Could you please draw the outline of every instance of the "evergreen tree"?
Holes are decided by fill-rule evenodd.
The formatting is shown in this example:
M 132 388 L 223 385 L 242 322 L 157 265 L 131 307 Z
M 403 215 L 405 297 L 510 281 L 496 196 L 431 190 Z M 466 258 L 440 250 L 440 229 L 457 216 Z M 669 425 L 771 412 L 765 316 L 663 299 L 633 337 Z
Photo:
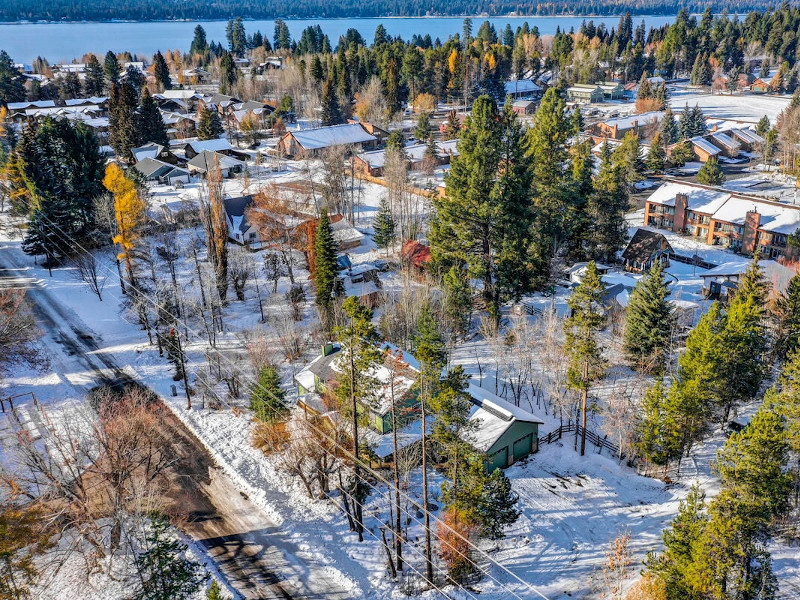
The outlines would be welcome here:
M 487 307 L 494 311 L 498 310 L 501 290 L 498 285 L 498 262 L 494 243 L 502 234 L 498 222 L 500 210 L 493 198 L 497 173 L 502 154 L 501 131 L 495 103 L 487 96 L 482 96 L 476 100 L 458 145 L 459 156 L 453 158 L 450 171 L 446 176 L 447 196 L 433 200 L 436 212 L 431 231 L 431 251 L 434 262 L 447 268 L 458 261 L 464 261 L 471 276 L 483 280 L 483 297 Z
M 570 181 L 570 170 L 567 166 L 567 141 L 571 134 L 571 126 L 565 114 L 565 105 L 556 88 L 551 86 L 546 92 L 534 117 L 533 126 L 528 130 L 526 143 L 531 161 L 533 176 L 532 193 L 535 218 L 532 236 L 533 260 L 537 268 L 536 279 L 540 285 L 550 278 L 550 264 L 568 238 L 575 199 Z
M 616 155 L 611 153 L 608 144 L 603 144 L 600 170 L 594 182 L 594 191 L 590 199 L 589 212 L 591 219 L 591 255 L 602 261 L 609 262 L 614 260 L 616 254 L 624 245 L 627 234 L 627 228 L 625 217 L 629 204 L 629 198 L 626 179 L 627 166 L 625 161 L 626 153 L 622 152 Z
M 725 179 L 725 175 L 720 166 L 717 158 L 712 156 L 708 160 L 700 169 L 697 174 L 697 181 L 702 184 L 716 186 L 721 184 Z
M 760 136 L 764 136 L 770 129 L 771 125 L 768 117 L 765 114 L 758 122 L 756 127 L 756 131 Z
M 86 73 L 84 81 L 84 86 L 86 94 L 90 96 L 102 96 L 106 88 L 104 70 L 96 55 L 90 54 L 87 62 Z
M 233 55 L 227 52 L 222 55 L 220 62 L 220 81 L 219 90 L 221 94 L 232 94 L 237 81 L 239 73 L 234 61 Z
M 15 67 L 9 55 L 4 50 L 0 50 L 0 107 L 5 107 L 8 103 L 24 101 L 26 97 L 26 91 L 23 82 L 22 76 Z
M 457 265 L 453 265 L 444 274 L 442 283 L 444 292 L 444 312 L 448 322 L 455 334 L 464 336 L 469 331 L 472 305 L 471 290 L 465 269 Z
M 395 222 L 390 208 L 388 202 L 388 198 L 384 195 L 381 199 L 378 212 L 373 227 L 373 240 L 379 248 L 384 248 L 388 251 L 389 247 L 393 245 L 396 239 L 395 232 Z
M 242 18 L 238 17 L 228 21 L 226 28 L 226 36 L 230 53 L 237 57 L 242 57 L 247 49 L 247 38 Z
M 672 112 L 671 107 L 668 106 L 663 117 L 660 130 L 661 136 L 664 146 L 669 146 L 679 141 L 679 130 L 678 125 Z
M 318 54 L 315 54 L 312 59 L 310 70 L 310 74 L 314 81 L 318 83 L 324 80 L 325 76 L 323 68 L 322 63 Z
M 663 466 L 679 456 L 681 451 L 676 445 L 673 425 L 669 411 L 667 395 L 662 380 L 658 378 L 647 391 L 642 401 L 641 412 L 636 425 L 636 449 L 639 455 L 649 463 Z
M 338 245 L 334 237 L 327 211 L 324 209 L 317 225 L 314 240 L 314 267 L 313 271 L 316 294 L 316 303 L 319 309 L 323 325 L 330 328 L 332 317 L 334 298 L 339 286 L 337 261 Z
M 274 26 L 273 46 L 275 50 L 289 49 L 291 45 L 291 39 L 289 29 L 285 22 L 281 19 L 276 19 Z
M 329 76 L 323 85 L 322 100 L 321 124 L 324 126 L 335 125 L 343 123 L 344 119 L 342 115 L 339 101 L 332 77 Z
M 461 125 L 456 113 L 455 109 L 451 109 L 448 113 L 447 120 L 446 119 L 442 140 L 452 140 L 458 138 Z
M 223 594 L 219 585 L 216 580 L 213 580 L 211 584 L 206 593 L 206 600 L 225 600 L 226 597 Z
M 577 135 L 584 131 L 585 124 L 580 107 L 580 106 L 576 106 L 572 114 L 571 119 L 571 128 L 574 135 Z
M 280 376 L 277 369 L 270 365 L 261 368 L 257 382 L 253 387 L 249 407 L 254 413 L 254 417 L 259 421 L 271 423 L 282 419 L 288 411 L 284 401 L 285 397 L 285 392 L 281 386 Z
M 688 137 L 702 136 L 708 133 L 708 129 L 705 118 L 701 108 L 696 104 L 694 108 L 690 110 L 691 116 L 690 115 L 691 130 Z
M 215 108 L 207 108 L 204 104 L 200 103 L 198 107 L 198 119 L 197 136 L 199 140 L 217 139 L 224 131 L 219 115 Z
M 428 113 L 424 111 L 421 111 L 418 118 L 417 124 L 414 131 L 414 136 L 417 140 L 422 141 L 427 140 L 429 136 L 430 122 L 430 117 Z
M 681 114 L 678 127 L 679 131 L 679 138 L 682 140 L 690 138 L 694 136 L 694 126 L 692 120 L 692 112 L 686 104 L 682 113 Z
M 595 158 L 592 153 L 593 142 L 588 141 L 574 145 L 572 155 L 572 181 L 575 193 L 575 208 L 571 231 L 568 240 L 568 256 L 575 260 L 584 260 L 592 251 L 592 220 L 591 211 L 594 186 L 593 182 Z M 604 149 L 608 149 L 608 144 L 604 144 Z
M 120 83 L 120 77 L 122 73 L 122 68 L 116 56 L 112 51 L 108 51 L 105 57 L 104 66 L 104 73 L 107 83 L 108 89 L 112 89 L 113 85 L 116 85 Z
M 136 115 L 139 143 L 156 143 L 166 147 L 170 145 L 163 119 L 156 103 L 146 86 L 142 91 L 140 107 Z
M 192 598 L 207 578 L 201 575 L 201 565 L 186 558 L 185 553 L 188 547 L 177 540 L 171 539 L 168 532 L 169 526 L 167 519 L 158 513 L 152 513 L 151 518 L 151 530 L 146 537 L 143 552 L 136 557 L 135 562 L 139 577 L 134 595 L 135 600 L 182 600 Z
M 666 364 L 675 322 L 675 313 L 674 308 L 667 298 L 669 294 L 660 260 L 656 260 L 650 270 L 636 285 L 631 295 L 627 308 L 623 347 L 627 357 L 633 367 L 648 372 L 664 373 Z
M 137 146 L 139 141 L 139 133 L 137 129 L 137 110 L 138 106 L 136 90 L 127 82 L 118 85 L 112 84 L 109 102 L 109 141 L 117 156 L 124 161 L 130 162 L 134 159 L 130 150 Z
M 775 311 L 778 325 L 776 335 L 775 351 L 779 358 L 784 358 L 795 351 L 800 345 L 800 275 L 795 275 L 790 281 L 785 292 L 778 297 L 775 304 Z
M 591 261 L 588 265 L 582 281 L 573 291 L 568 301 L 571 314 L 564 322 L 566 340 L 565 349 L 569 357 L 569 365 L 567 375 L 567 386 L 582 393 L 582 418 L 581 455 L 585 453 L 585 439 L 588 393 L 593 382 L 603 378 L 605 370 L 605 361 L 602 356 L 602 349 L 597 340 L 597 334 L 604 325 L 606 320 L 605 308 L 602 303 L 602 297 L 605 287 L 595 263 Z
M 78 73 L 67 73 L 60 83 L 60 93 L 61 99 L 66 100 L 76 98 L 80 98 L 82 94 L 82 86 L 77 74 Z
M 205 56 L 209 49 L 205 30 L 199 23 L 194 30 L 194 34 L 190 49 L 190 54 L 193 55 Z
M 482 534 L 490 539 L 495 540 L 502 538 L 504 528 L 515 523 L 521 513 L 516 507 L 518 502 L 518 496 L 513 490 L 509 479 L 501 469 L 495 469 L 486 479 L 482 491 L 479 507 L 479 522 Z
M 143 72 L 135 66 L 131 64 L 125 69 L 124 76 L 125 82 L 134 88 L 135 94 L 138 97 L 142 88 L 146 85 L 146 78 Z
M 154 57 L 153 64 L 153 71 L 156 84 L 160 90 L 169 90 L 172 86 L 169 68 L 163 56 L 159 50 Z
M 694 63 L 690 76 L 690 85 L 703 86 L 709 84 L 711 75 L 709 71 L 707 59 L 708 57 L 702 54 L 698 54 Z
M 666 160 L 666 154 L 662 142 L 661 131 L 655 134 L 650 146 L 645 163 L 647 168 L 652 172 L 656 174 L 662 173 L 664 169 Z
M 695 154 L 691 143 L 688 139 L 684 141 L 677 143 L 673 148 L 669 158 L 669 162 L 676 167 L 684 166 L 688 162 L 695 160 Z

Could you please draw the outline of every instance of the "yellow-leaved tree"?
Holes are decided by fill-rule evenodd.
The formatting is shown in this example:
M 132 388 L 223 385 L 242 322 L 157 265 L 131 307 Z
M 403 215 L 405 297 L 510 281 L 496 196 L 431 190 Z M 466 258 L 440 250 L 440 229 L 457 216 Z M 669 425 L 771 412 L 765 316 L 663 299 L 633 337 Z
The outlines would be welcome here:
M 106 169 L 103 184 L 114 196 L 115 217 L 117 224 L 118 234 L 113 238 L 113 242 L 119 245 L 118 260 L 124 261 L 129 284 L 135 286 L 133 264 L 137 242 L 140 236 L 140 229 L 145 220 L 145 203 L 141 198 L 134 182 L 126 176 L 124 170 L 115 163 L 110 163 Z

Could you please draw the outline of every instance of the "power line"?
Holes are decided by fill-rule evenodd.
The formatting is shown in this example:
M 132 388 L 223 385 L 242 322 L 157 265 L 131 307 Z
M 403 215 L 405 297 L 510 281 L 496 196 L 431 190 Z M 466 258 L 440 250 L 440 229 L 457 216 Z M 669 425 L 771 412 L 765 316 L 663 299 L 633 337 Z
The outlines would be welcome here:
M 491 563 L 496 566 L 544 600 L 548 600 L 546 596 L 533 586 L 523 580 L 476 545 L 472 540 L 451 528 L 438 517 L 428 512 L 428 517 L 451 530 L 453 534 Z M 311 423 L 312 428 L 318 433 L 332 442 L 340 451 L 377 480 L 389 486 L 393 485 L 388 480 L 361 459 L 356 457 L 348 448 Z M 69 237 L 60 226 L 56 224 L 46 216 L 41 216 L 56 230 L 61 239 L 79 248 L 84 252 L 89 253 L 87 249 L 78 242 Z M 138 293 L 158 311 L 164 310 L 137 286 L 128 282 L 128 288 L 134 289 Z M 169 314 L 175 321 L 182 324 L 187 332 L 191 331 L 198 339 L 203 339 L 202 335 L 196 330 L 190 327 L 186 319 Z M 518 599 L 523 600 L 518 594 L 491 575 L 487 570 L 483 573 Z M 389 491 L 383 492 L 364 479 L 363 482 L 377 492 L 381 497 L 386 498 Z M 261 390 L 274 399 L 280 401 L 256 380 L 252 382 Z M 225 361 L 231 366 L 235 366 L 229 358 L 220 353 L 220 358 Z M 113 271 L 106 265 L 100 265 L 108 272 L 114 275 Z M 406 513 L 415 522 L 422 525 L 421 521 Z M 453 548 L 459 555 L 470 560 L 466 555 Z M 417 505 L 411 497 L 405 494 L 406 499 Z M 335 453 L 326 450 L 334 458 L 338 458 Z M 112 294 L 116 299 L 121 299 L 118 295 Z M 211 390 L 215 396 L 220 397 L 215 391 Z M 270 407 L 273 411 L 277 414 L 277 409 Z M 192 371 L 197 377 L 197 370 Z

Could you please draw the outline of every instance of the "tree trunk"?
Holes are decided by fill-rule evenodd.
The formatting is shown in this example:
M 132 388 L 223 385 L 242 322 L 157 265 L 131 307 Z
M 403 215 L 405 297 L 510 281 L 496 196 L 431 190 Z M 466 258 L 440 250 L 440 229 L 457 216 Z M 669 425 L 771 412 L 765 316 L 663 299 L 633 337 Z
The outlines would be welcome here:
M 423 477 L 422 482 L 425 541 L 426 577 L 429 583 L 433 583 L 434 576 L 433 572 L 432 551 L 428 495 L 427 458 L 426 412 L 426 402 L 422 398 L 421 405 L 422 449 L 422 473 Z

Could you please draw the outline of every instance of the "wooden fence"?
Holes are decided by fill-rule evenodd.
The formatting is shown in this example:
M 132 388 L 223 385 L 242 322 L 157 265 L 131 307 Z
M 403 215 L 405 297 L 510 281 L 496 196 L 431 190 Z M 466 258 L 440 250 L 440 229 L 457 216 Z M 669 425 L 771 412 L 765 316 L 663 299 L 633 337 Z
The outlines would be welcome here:
M 539 439 L 539 444 L 549 444 L 561 439 L 563 434 L 577 431 L 578 436 L 582 436 L 583 427 L 576 423 L 571 423 L 563 425 Z M 607 449 L 619 457 L 620 451 L 618 446 L 607 439 L 586 428 L 586 440 L 598 447 Z

